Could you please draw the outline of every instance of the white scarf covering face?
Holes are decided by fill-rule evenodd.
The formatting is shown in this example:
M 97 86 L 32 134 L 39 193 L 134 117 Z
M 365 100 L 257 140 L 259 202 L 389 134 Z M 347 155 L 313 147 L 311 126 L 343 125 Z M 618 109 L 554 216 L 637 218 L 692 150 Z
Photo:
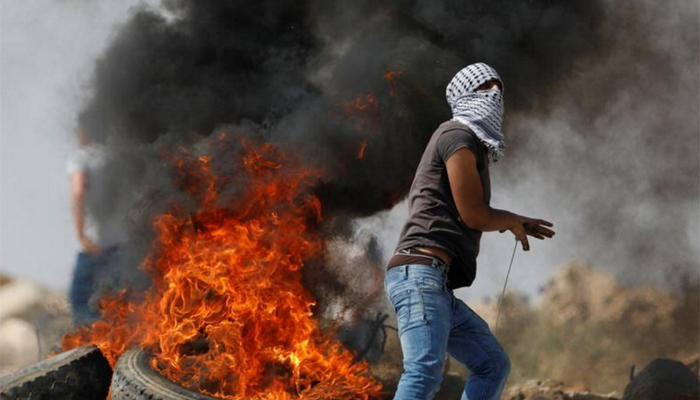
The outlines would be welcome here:
M 490 158 L 495 161 L 502 157 L 505 149 L 504 136 L 501 130 L 501 126 L 504 107 L 503 102 L 503 95 L 501 90 L 495 89 L 476 91 L 479 86 L 491 80 L 498 80 L 503 88 L 502 81 L 496 71 L 485 63 L 477 63 L 468 66 L 459 71 L 447 86 L 446 93 L 447 101 L 452 110 L 453 119 L 468 126 L 487 147 L 489 151 Z

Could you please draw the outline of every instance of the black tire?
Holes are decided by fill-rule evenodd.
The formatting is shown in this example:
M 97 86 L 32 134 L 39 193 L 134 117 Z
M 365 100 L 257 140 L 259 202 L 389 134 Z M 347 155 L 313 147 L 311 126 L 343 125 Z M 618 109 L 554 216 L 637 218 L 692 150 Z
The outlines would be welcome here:
M 116 365 L 112 380 L 111 395 L 111 400 L 218 400 L 215 398 L 194 392 L 168 380 L 151 369 L 149 364 L 150 354 L 139 349 L 132 349 L 123 354 L 119 359 Z
M 46 400 L 53 399 L 76 400 L 104 400 L 108 393 L 112 371 L 107 360 L 98 348 L 94 346 L 82 346 L 21 369 L 0 379 L 0 400 Z
M 700 383 L 697 377 L 689 368 L 679 361 L 658 358 L 654 360 L 648 365 L 637 375 L 632 380 L 625 389 L 623 396 L 623 400 L 653 400 L 696 399 L 700 398 Z

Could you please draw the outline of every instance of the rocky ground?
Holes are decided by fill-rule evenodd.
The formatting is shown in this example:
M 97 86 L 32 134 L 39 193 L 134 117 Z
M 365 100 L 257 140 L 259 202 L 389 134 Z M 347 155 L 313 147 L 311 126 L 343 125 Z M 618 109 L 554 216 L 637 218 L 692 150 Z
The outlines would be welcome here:
M 10 373 L 20 368 L 43 359 L 49 354 L 58 350 L 61 337 L 72 328 L 72 324 L 69 305 L 64 295 L 46 289 L 30 281 L 22 279 L 13 279 L 0 274 L 0 376 Z
M 604 400 L 621 399 L 633 368 L 639 371 L 652 360 L 660 357 L 681 360 L 698 376 L 698 352 L 700 348 L 700 289 L 696 283 L 688 284 L 671 292 L 652 287 L 623 287 L 612 276 L 577 261 L 561 268 L 550 280 L 538 298 L 532 301 L 517 293 L 506 293 L 498 336 L 511 357 L 513 368 L 503 400 Z M 57 350 L 62 336 L 72 328 L 69 307 L 64 295 L 50 291 L 26 280 L 0 276 L 0 376 L 37 361 Z M 373 372 L 385 382 L 396 382 L 401 372 L 401 350 L 395 331 L 389 329 L 384 354 L 373 366 Z M 469 371 L 452 360 L 446 367 L 446 376 L 438 400 L 458 398 Z M 469 305 L 494 327 L 497 303 L 496 299 Z M 394 325 L 393 316 L 386 321 Z
M 568 385 L 562 382 L 551 380 L 540 381 L 538 380 L 532 380 L 518 385 L 513 385 L 507 389 L 502 398 L 506 400 L 617 400 L 620 398 L 617 392 L 613 392 L 608 394 L 600 394 L 592 393 L 587 387 L 579 385 Z
M 633 366 L 638 371 L 655 358 L 665 358 L 682 360 L 700 351 L 700 288 L 697 282 L 687 282 L 671 292 L 655 287 L 626 287 L 620 284 L 609 274 L 592 268 L 581 262 L 574 262 L 558 270 L 543 289 L 541 295 L 531 302 L 516 293 L 506 294 L 498 336 L 511 356 L 514 366 L 510 381 L 518 384 L 533 379 L 548 379 L 585 385 L 601 393 L 622 390 L 627 383 Z M 471 306 L 493 326 L 497 304 L 496 300 Z
M 558 270 L 544 287 L 540 296 L 533 301 L 520 294 L 512 292 L 506 293 L 497 336 L 510 355 L 513 367 L 503 399 L 514 400 L 548 400 L 619 399 L 630 380 L 632 369 L 639 371 L 655 358 L 667 358 L 683 361 L 697 372 L 697 354 L 700 349 L 700 289 L 697 282 L 687 283 L 672 292 L 653 287 L 624 287 L 614 277 L 602 271 L 594 269 L 582 262 L 573 262 Z M 386 353 L 379 366 L 375 367 L 379 375 L 390 375 L 393 380 L 400 372 L 400 347 L 394 333 L 390 333 Z M 497 299 L 468 304 L 494 328 L 498 304 Z M 456 362 L 450 362 L 449 373 L 455 391 L 459 390 L 469 372 Z M 455 398 L 455 392 L 444 393 L 444 399 Z

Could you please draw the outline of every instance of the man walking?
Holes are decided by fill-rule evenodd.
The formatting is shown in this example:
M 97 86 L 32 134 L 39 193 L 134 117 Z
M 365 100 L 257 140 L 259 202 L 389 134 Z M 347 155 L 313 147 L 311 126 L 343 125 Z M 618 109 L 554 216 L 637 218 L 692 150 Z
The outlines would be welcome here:
M 528 235 L 539 239 L 552 238 L 552 223 L 489 207 L 490 193 L 489 164 L 503 155 L 504 138 L 500 128 L 503 114 L 503 83 L 494 69 L 483 63 L 471 64 L 458 72 L 447 87 L 447 100 L 452 110 L 453 120 L 444 123 L 434 132 L 419 163 L 409 195 L 409 216 L 401 234 L 395 255 L 389 260 L 385 283 L 386 292 L 395 307 L 404 359 L 404 369 L 394 400 L 428 400 L 433 398 L 441 383 L 441 374 L 447 351 L 470 370 L 470 375 L 462 396 L 463 400 L 491 400 L 499 399 L 510 369 L 510 360 L 485 322 L 463 302 L 454 296 L 452 289 L 471 285 L 476 275 L 476 263 L 481 235 L 484 231 L 511 231 L 521 243 L 524 250 L 529 250 Z

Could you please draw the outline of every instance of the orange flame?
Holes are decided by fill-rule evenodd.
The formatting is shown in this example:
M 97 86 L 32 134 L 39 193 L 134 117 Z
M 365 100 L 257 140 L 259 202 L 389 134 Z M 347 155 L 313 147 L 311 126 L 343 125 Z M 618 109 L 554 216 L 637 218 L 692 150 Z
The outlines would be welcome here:
M 398 71 L 387 69 L 384 75 L 385 80 L 386 80 L 389 85 L 390 89 L 390 95 L 395 98 L 396 98 L 397 93 L 396 92 L 396 77 L 403 75 L 403 71 Z
M 378 130 L 379 109 L 379 104 L 374 94 L 370 93 L 363 96 L 358 96 L 350 101 L 340 103 L 344 119 L 354 120 L 354 127 L 359 132 L 364 132 L 368 130 L 374 131 Z M 358 160 L 363 159 L 368 142 L 365 138 L 360 144 L 356 156 Z
M 385 72 L 384 76 L 388 83 L 393 85 L 394 83 L 395 85 L 395 78 L 398 76 L 403 75 L 403 72 L 401 71 L 387 69 Z
M 363 159 L 364 157 L 365 151 L 367 147 L 368 143 L 368 140 L 366 139 L 361 142 L 361 143 L 358 150 L 357 159 Z
M 244 142 L 245 154 L 240 160 L 239 176 L 233 177 L 236 183 L 247 182 L 242 194 L 233 204 L 222 204 L 219 189 L 229 177 L 220 177 L 212 172 L 210 156 L 195 158 L 184 153 L 173 159 L 180 175 L 180 185 L 199 200 L 198 210 L 189 216 L 175 210 L 157 217 L 154 224 L 158 236 L 151 253 L 140 266 L 153 278 L 153 286 L 139 297 L 124 291 L 101 300 L 102 319 L 89 328 L 82 328 L 64 338 L 63 346 L 65 350 L 85 344 L 97 344 L 113 365 L 121 354 L 133 345 L 148 348 L 153 352 L 152 368 L 166 377 L 186 387 L 206 394 L 228 399 L 368 399 L 379 397 L 381 385 L 372 377 L 365 362 L 355 362 L 352 354 L 320 329 L 312 313 L 314 300 L 301 284 L 301 271 L 305 262 L 322 254 L 322 240 L 306 228 L 309 218 L 321 218 L 319 199 L 304 193 L 318 173 L 302 168 L 271 145 L 253 146 Z
M 360 115 L 361 116 L 370 113 L 375 113 L 378 111 L 379 107 L 377 99 L 374 94 L 370 93 L 363 96 L 359 96 L 350 101 L 341 104 L 343 111 L 346 117 L 349 118 Z

